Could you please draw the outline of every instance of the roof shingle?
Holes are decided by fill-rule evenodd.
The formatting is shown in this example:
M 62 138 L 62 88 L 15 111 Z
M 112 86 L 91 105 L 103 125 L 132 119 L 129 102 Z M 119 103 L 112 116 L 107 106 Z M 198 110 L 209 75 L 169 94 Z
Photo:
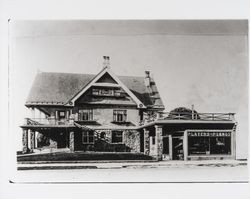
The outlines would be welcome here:
M 34 81 L 26 101 L 26 105 L 47 103 L 52 104 L 65 104 L 70 100 L 86 86 L 96 75 L 90 74 L 85 74 L 63 73 L 41 72 L 43 73 L 38 73 Z M 126 76 L 117 76 L 134 94 L 144 105 L 157 108 L 164 108 L 163 104 L 157 89 L 156 84 L 151 87 L 153 91 L 153 95 L 149 93 L 148 89 L 144 84 L 144 77 Z M 152 78 L 151 81 L 155 81 Z

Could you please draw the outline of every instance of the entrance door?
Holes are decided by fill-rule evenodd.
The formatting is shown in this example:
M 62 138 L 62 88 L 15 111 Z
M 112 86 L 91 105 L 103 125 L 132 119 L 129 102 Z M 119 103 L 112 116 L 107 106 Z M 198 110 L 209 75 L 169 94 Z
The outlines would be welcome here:
M 173 154 L 173 160 L 184 160 L 183 147 L 183 136 L 179 137 L 172 137 L 172 144 L 173 150 L 172 148 Z
M 64 131 L 60 131 L 62 132 L 58 132 L 57 144 L 57 148 L 68 148 L 69 146 L 69 133 L 68 133 Z
M 169 160 L 169 137 L 163 137 L 163 151 L 162 156 L 163 160 Z

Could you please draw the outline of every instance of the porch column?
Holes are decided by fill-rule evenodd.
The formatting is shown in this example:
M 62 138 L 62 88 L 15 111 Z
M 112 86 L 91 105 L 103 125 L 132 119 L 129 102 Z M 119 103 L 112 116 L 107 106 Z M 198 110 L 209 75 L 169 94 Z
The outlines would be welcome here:
M 145 128 L 143 129 L 144 133 L 144 153 L 145 155 L 149 155 L 149 130 L 148 130 Z
M 167 136 L 169 137 L 169 160 L 172 160 L 173 158 L 173 153 L 172 148 L 173 150 L 172 145 L 172 135 Z
M 155 136 L 157 137 L 155 137 L 157 157 L 157 160 L 162 160 L 163 145 L 162 130 L 162 126 L 158 125 L 155 125 Z
M 36 131 L 33 133 L 35 134 L 34 138 L 35 142 L 35 148 L 39 147 L 38 146 L 37 138 L 38 132 Z
M 35 147 L 35 132 L 31 130 L 30 131 L 30 152 L 34 152 L 33 151 Z
M 74 151 L 74 131 L 71 131 L 69 137 L 69 145 L 70 151 Z
M 185 129 L 183 139 L 183 147 L 184 161 L 187 161 L 188 151 L 188 133 Z
M 233 129 L 231 132 L 231 155 L 233 159 L 236 159 L 236 129 Z
M 22 138 L 22 142 L 23 148 L 22 149 L 22 153 L 28 153 L 28 130 L 27 129 L 23 129 Z

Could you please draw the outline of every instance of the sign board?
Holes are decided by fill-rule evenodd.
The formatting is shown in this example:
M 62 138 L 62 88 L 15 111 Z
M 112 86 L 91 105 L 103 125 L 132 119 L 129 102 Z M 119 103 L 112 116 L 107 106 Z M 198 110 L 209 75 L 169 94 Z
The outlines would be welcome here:
M 188 131 L 188 136 L 195 137 L 229 137 L 231 136 L 231 132 L 204 132 L 206 131 L 200 132 L 194 132 L 190 131 L 189 133 Z

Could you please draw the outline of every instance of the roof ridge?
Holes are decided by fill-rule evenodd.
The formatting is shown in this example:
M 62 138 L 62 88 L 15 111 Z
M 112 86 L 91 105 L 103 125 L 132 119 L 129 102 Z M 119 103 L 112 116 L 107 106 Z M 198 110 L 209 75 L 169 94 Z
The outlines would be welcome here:
M 72 75 L 70 74 L 77 75 L 97 75 L 95 74 L 80 73 L 76 73 L 62 72 L 40 72 L 37 74 L 42 74 L 40 73 L 47 74 L 69 74 Z
M 66 74 L 81 75 L 91 75 L 96 76 L 96 74 L 86 73 L 74 73 L 70 72 L 72 73 L 68 72 L 46 72 L 42 71 L 37 74 Z M 116 75 L 119 77 L 131 77 L 138 78 L 139 77 L 140 78 L 144 78 L 144 76 L 140 76 L 126 75 Z M 153 79 L 152 76 L 151 78 Z

